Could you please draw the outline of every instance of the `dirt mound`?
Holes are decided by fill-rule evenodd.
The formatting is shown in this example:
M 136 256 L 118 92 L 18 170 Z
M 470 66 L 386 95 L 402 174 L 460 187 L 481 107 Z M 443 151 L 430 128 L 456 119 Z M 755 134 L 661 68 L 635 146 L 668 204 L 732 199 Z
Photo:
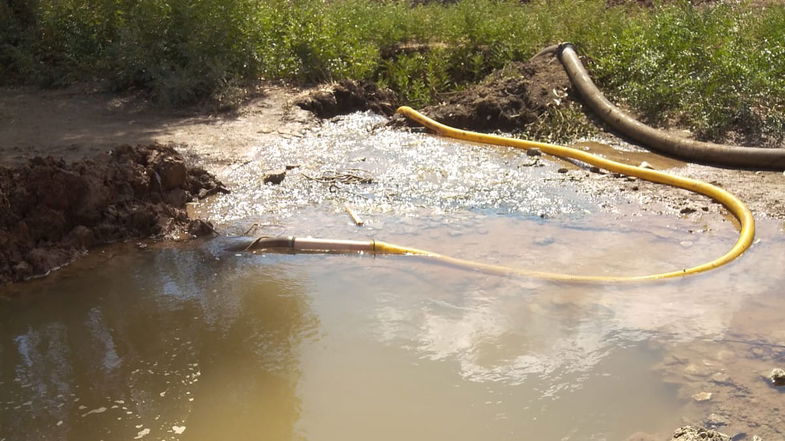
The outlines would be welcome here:
M 538 57 L 530 61 L 513 63 L 490 75 L 478 85 L 448 96 L 442 103 L 424 108 L 423 113 L 438 121 L 458 128 L 481 131 L 501 130 L 506 131 L 520 131 L 527 125 L 532 123 L 552 105 L 572 99 L 572 86 L 561 64 L 553 57 Z
M 501 130 L 506 131 L 519 131 L 545 113 L 549 107 L 573 99 L 572 86 L 561 64 L 553 57 L 539 57 L 529 61 L 513 63 L 490 75 L 479 84 L 458 92 L 446 94 L 446 99 L 441 103 L 423 108 L 423 113 L 443 123 L 460 128 L 481 131 Z M 399 103 L 393 92 L 379 87 L 372 83 L 343 80 L 312 92 L 295 101 L 296 105 L 315 114 L 321 118 L 328 118 L 357 111 L 369 110 L 388 116 L 393 115 Z M 412 124 L 395 117 L 393 125 Z
M 691 426 L 685 426 L 676 430 L 671 441 L 730 441 L 730 437 L 717 431 Z
M 393 114 L 398 105 L 398 101 L 394 92 L 379 87 L 373 83 L 364 81 L 360 82 L 351 80 L 342 80 L 336 83 L 332 83 L 310 93 L 294 102 L 301 108 L 312 112 L 320 118 L 328 118 L 357 111 L 363 111 L 370 110 L 376 113 L 388 116 Z
M 135 147 L 125 146 L 91 160 L 84 160 L 69 164 L 51 157 L 31 159 L 27 165 L 13 168 L 0 167 L 0 284 L 16 281 L 43 274 L 66 263 L 91 246 L 134 238 L 161 237 L 177 233 L 204 234 L 212 228 L 203 222 L 189 220 L 184 210 L 187 201 L 224 190 L 220 182 L 201 168 L 187 167 L 182 157 L 172 147 L 155 144 Z

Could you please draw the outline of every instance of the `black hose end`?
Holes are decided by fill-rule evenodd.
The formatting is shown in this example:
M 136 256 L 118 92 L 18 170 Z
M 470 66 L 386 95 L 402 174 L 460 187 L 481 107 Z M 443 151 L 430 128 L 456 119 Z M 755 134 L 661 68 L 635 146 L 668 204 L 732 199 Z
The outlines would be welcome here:
M 556 49 L 556 56 L 561 59 L 561 56 L 564 50 L 568 48 L 572 49 L 573 51 L 577 52 L 574 44 L 569 42 L 563 42 L 558 45 L 557 51 Z

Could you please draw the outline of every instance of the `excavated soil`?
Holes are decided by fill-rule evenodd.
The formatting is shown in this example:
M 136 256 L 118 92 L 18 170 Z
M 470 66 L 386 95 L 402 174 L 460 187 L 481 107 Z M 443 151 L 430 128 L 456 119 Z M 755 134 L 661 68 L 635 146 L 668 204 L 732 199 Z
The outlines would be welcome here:
M 183 158 L 173 147 L 153 144 L 138 147 L 123 146 L 97 157 L 68 164 L 62 159 L 35 157 L 28 164 L 10 168 L 0 167 L 0 284 L 19 281 L 44 274 L 67 263 L 92 246 L 130 239 L 153 237 L 172 237 L 209 234 L 213 228 L 203 221 L 189 219 L 184 209 L 188 201 L 224 190 L 220 182 L 202 168 L 187 166 Z
M 328 84 L 307 93 L 295 101 L 296 105 L 303 109 L 311 112 L 320 118 L 329 118 L 358 111 L 365 111 L 369 110 L 381 115 L 390 116 L 394 113 L 399 104 L 395 93 L 388 89 L 382 88 L 373 83 L 365 81 L 342 80 L 335 83 Z
M 532 123 L 551 106 L 558 102 L 573 99 L 573 91 L 568 77 L 560 63 L 553 57 L 538 57 L 526 62 L 513 63 L 489 76 L 482 83 L 449 96 L 439 104 L 426 107 L 422 112 L 437 120 L 457 128 L 479 131 L 490 131 L 497 130 L 514 132 L 523 130 L 525 126 Z
M 512 63 L 489 76 L 479 84 L 446 96 L 439 104 L 426 107 L 421 112 L 445 124 L 464 129 L 480 131 L 492 131 L 497 130 L 513 132 L 520 131 L 535 121 L 552 106 L 575 99 L 569 79 L 561 65 L 554 57 L 538 57 L 529 61 Z M 329 84 L 308 92 L 296 100 L 295 104 L 321 118 L 328 118 L 357 111 L 370 111 L 387 116 L 392 116 L 399 102 L 393 91 L 377 87 L 374 83 L 344 80 Z M 404 125 L 410 123 L 399 116 L 393 119 L 393 125 Z

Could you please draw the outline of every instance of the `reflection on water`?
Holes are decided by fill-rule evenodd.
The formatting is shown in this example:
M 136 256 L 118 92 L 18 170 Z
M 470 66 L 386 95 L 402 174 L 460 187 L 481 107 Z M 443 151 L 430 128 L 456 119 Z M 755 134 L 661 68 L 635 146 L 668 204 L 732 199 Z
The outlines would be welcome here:
M 272 440 L 457 439 L 507 439 L 622 440 L 636 431 L 665 434 L 680 424 L 684 416 L 703 414 L 678 384 L 665 382 L 658 365 L 668 358 L 666 347 L 745 337 L 736 318 L 778 288 L 784 239 L 772 224 L 763 223 L 760 242 L 743 259 L 722 270 L 686 279 L 652 284 L 596 286 L 562 284 L 473 273 L 406 257 L 240 254 L 224 252 L 225 239 L 182 247 L 112 248 L 44 280 L 14 287 L 0 305 L 0 407 L 1 439 L 259 439 Z M 659 266 L 692 264 L 720 254 L 735 237 L 730 224 L 718 225 L 705 234 L 689 233 L 680 222 L 663 225 L 661 217 L 643 217 L 618 230 L 600 217 L 563 223 L 466 214 L 468 227 L 437 228 L 425 220 L 409 242 L 442 251 L 512 264 L 572 268 L 584 272 L 636 272 Z M 632 242 L 640 256 L 628 254 Z
M 106 262 L 94 258 L 47 280 L 12 289 L 25 289 L 23 295 L 0 302 L 1 340 L 0 439 L 166 439 L 193 434 L 199 439 L 222 439 L 226 433 L 247 434 L 264 432 L 272 439 L 292 439 L 292 426 L 299 416 L 299 403 L 294 392 L 299 374 L 296 352 L 301 340 L 317 329 L 318 321 L 308 307 L 301 278 L 281 274 L 274 266 L 246 271 L 240 283 L 234 278 L 246 263 L 239 259 L 223 259 L 210 248 L 194 249 L 125 250 Z

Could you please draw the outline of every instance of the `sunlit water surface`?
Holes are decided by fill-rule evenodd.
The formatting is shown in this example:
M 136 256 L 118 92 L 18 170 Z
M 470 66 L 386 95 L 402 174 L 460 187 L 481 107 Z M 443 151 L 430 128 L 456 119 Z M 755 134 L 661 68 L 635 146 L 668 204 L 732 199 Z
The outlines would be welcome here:
M 771 221 L 760 224 L 759 241 L 743 258 L 719 270 L 681 280 L 627 285 L 572 285 L 471 272 L 405 256 L 252 254 L 225 251 L 234 239 L 138 247 L 131 244 L 105 248 L 46 279 L 6 288 L 0 298 L 0 440 L 74 440 L 191 439 L 352 441 L 357 440 L 623 440 L 636 432 L 663 434 L 708 411 L 691 398 L 689 387 L 667 378 L 660 366 L 674 347 L 703 347 L 728 338 L 785 341 L 785 334 L 762 327 L 750 329 L 750 310 L 780 308 L 785 244 L 781 226 Z M 736 239 L 734 225 L 722 219 L 685 219 L 598 209 L 599 201 L 550 179 L 557 165 L 532 166 L 526 154 L 450 143 L 420 134 L 398 133 L 391 143 L 381 145 L 375 118 L 363 114 L 322 127 L 324 142 L 357 150 L 375 182 L 328 185 L 294 173 L 280 187 L 259 185 L 259 170 L 295 162 L 309 174 L 341 169 L 348 152 L 306 150 L 314 138 L 292 141 L 290 155 L 272 156 L 234 169 L 235 193 L 204 208 L 224 231 L 241 231 L 256 223 L 260 234 L 300 234 L 346 238 L 373 237 L 468 258 L 535 269 L 590 274 L 645 274 L 700 264 L 725 252 Z M 366 226 L 356 227 L 342 209 L 345 202 L 366 218 Z M 497 179 L 513 186 L 499 189 L 488 176 L 512 164 L 520 164 Z M 422 167 L 433 171 L 432 184 L 420 176 Z M 363 145 L 362 133 L 374 142 Z

